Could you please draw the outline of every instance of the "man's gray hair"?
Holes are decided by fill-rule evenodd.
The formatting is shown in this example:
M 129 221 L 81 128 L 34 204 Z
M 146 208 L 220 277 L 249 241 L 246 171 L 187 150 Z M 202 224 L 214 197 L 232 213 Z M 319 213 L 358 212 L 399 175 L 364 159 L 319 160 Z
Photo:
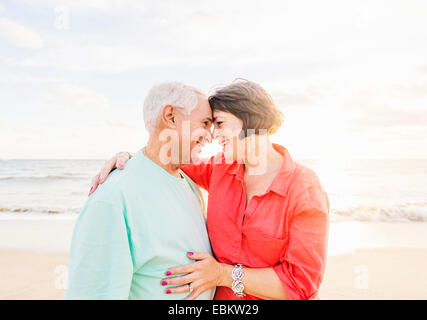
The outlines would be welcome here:
M 161 114 L 163 107 L 167 105 L 171 105 L 174 107 L 183 109 L 186 114 L 190 114 L 193 109 L 198 105 L 198 95 L 205 96 L 205 94 L 199 90 L 191 86 L 189 86 L 181 82 L 165 82 L 152 87 L 145 99 L 143 107 L 143 116 L 146 129 L 150 132 L 154 131 Z

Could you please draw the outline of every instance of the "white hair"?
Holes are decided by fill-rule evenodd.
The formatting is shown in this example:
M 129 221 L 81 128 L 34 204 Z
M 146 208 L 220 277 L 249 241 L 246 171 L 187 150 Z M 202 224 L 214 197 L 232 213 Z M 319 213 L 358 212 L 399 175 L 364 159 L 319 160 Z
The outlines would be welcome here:
M 165 82 L 152 87 L 145 99 L 143 107 L 143 114 L 145 126 L 148 131 L 151 132 L 155 129 L 163 107 L 167 105 L 171 105 L 178 108 L 182 108 L 186 114 L 190 114 L 193 109 L 198 105 L 198 96 L 200 95 L 205 96 L 203 92 L 193 87 L 187 85 L 181 82 Z

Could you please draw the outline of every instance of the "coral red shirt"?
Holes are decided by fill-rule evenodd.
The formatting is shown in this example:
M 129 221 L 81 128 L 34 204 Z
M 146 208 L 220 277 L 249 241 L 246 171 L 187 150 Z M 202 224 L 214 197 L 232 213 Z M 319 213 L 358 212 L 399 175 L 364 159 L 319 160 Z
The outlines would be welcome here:
M 211 158 L 209 162 L 185 165 L 181 169 L 200 186 L 208 191 L 207 227 L 213 251 L 219 262 L 233 265 L 239 263 L 250 268 L 259 268 L 272 267 L 280 279 L 289 299 L 315 299 L 324 273 L 327 247 L 329 205 L 327 195 L 323 190 L 315 173 L 311 170 L 293 161 L 286 149 L 279 145 L 274 145 L 275 150 L 283 155 L 284 159 L 282 167 L 265 194 L 253 196 L 246 208 L 246 198 L 243 182 L 244 173 L 242 164 L 236 162 L 232 164 L 215 164 L 218 158 Z M 215 300 L 238 299 L 229 287 L 217 287 Z M 247 295 L 242 299 L 259 299 L 256 297 Z

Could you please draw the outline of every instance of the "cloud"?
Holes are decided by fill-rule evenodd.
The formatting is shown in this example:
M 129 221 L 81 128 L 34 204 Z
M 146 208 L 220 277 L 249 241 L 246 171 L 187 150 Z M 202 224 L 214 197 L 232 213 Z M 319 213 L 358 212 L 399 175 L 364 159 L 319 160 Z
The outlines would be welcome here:
M 76 41 L 69 41 L 57 42 L 55 46 L 43 52 L 41 52 L 23 58 L 9 57 L 3 59 L 7 64 L 22 67 L 55 68 L 76 71 L 84 71 L 107 72 L 115 73 L 138 69 L 145 67 L 173 63 L 178 63 L 179 59 L 151 51 L 148 47 L 144 51 L 143 47 L 125 45 L 121 46 L 100 44 L 84 42 L 79 42 L 76 38 Z
M 400 98 L 407 99 L 419 99 L 427 97 L 427 82 L 422 84 L 403 85 L 399 85 L 393 86 L 392 90 L 393 89 L 395 89 L 394 94 L 396 96 Z
M 35 49 L 39 49 L 43 47 L 43 41 L 41 37 L 35 32 L 31 29 L 11 19 L 7 18 L 0 18 L 0 37 L 6 40 L 15 46 L 20 47 Z
M 330 2 L 341 14 L 331 14 L 327 5 L 314 3 L 309 6 L 282 2 L 266 5 L 262 5 L 255 1 L 240 1 L 218 4 L 211 1 L 174 2 L 170 1 L 155 2 L 102 0 L 77 1 L 39 0 L 20 0 L 33 6 L 38 5 L 53 12 L 59 6 L 69 9 L 69 31 L 49 38 L 49 49 L 28 57 L 10 58 L 10 63 L 24 66 L 45 67 L 81 71 L 120 72 L 156 65 L 184 64 L 189 66 L 214 65 L 229 65 L 244 68 L 253 65 L 277 64 L 285 61 L 289 70 L 293 66 L 288 62 L 298 57 L 299 61 L 292 69 L 301 70 L 314 62 L 325 65 L 330 60 L 342 59 L 351 64 L 355 60 L 374 60 L 374 53 L 380 56 L 380 61 L 385 58 L 382 49 L 387 48 L 387 53 L 404 40 L 405 52 L 417 52 L 424 59 L 423 51 L 411 49 L 419 44 L 419 38 L 425 37 L 425 31 L 418 30 L 416 39 L 406 37 L 400 32 L 396 32 L 400 38 L 391 37 L 397 27 L 383 11 L 374 7 L 370 15 L 380 15 L 390 30 L 384 31 L 384 27 L 372 20 L 368 28 L 358 28 L 358 13 L 335 1 Z M 96 16 L 95 20 L 88 22 L 86 13 Z M 260 72 L 277 73 L 275 69 Z M 370 57 L 362 59 L 363 52 Z M 113 16 L 112 20 L 104 14 Z
M 315 108 L 332 98 L 328 89 L 319 85 L 309 85 L 303 88 L 297 88 L 285 87 L 280 90 L 276 89 L 270 92 L 274 97 L 275 104 L 281 107 L 287 108 L 298 107 L 311 107 Z
M 42 33 L 43 39 L 22 47 L 43 47 L 42 50 L 5 50 L 0 53 L 0 84 L 8 89 L 1 92 L 2 107 L 8 106 L 2 117 L 2 126 L 11 126 L 8 134 L 40 140 L 32 145 L 50 150 L 64 142 L 77 153 L 84 148 L 88 155 L 95 151 L 93 143 L 76 136 L 109 142 L 100 149 L 113 148 L 112 139 L 121 151 L 123 141 L 131 141 L 138 128 L 142 127 L 140 104 L 148 88 L 155 82 L 167 79 L 181 79 L 207 90 L 216 84 L 226 84 L 239 76 L 262 84 L 283 111 L 286 119 L 281 140 L 294 145 L 297 150 L 323 155 L 325 144 L 363 136 L 366 144 L 373 144 L 370 138 L 373 133 L 389 138 L 389 132 L 404 136 L 405 128 L 423 126 L 423 106 L 427 106 L 426 65 L 427 46 L 422 40 L 427 34 L 424 12 L 420 7 L 402 2 L 380 2 L 345 4 L 337 0 L 305 3 L 293 2 L 261 3 L 257 1 L 196 0 L 181 2 L 170 0 L 161 1 L 77 0 L 20 0 L 19 12 L 13 12 L 17 6 L 5 7 L 12 17 L 27 17 L 24 24 Z M 43 12 L 47 19 L 59 18 L 59 14 L 68 14 L 68 29 L 53 28 L 53 21 L 43 21 L 33 12 Z M 18 43 L 13 33 L 0 31 L 0 37 Z M 20 38 L 30 43 L 31 37 L 25 35 Z M 418 128 L 413 135 L 426 132 Z M 9 29 L 12 21 L 6 19 Z
M 68 83 L 50 85 L 48 88 L 38 89 L 32 90 L 27 92 L 28 103 L 35 107 L 40 111 L 45 112 L 51 115 L 62 116 L 64 120 L 67 119 L 79 120 L 83 122 L 80 115 L 85 114 L 86 120 L 97 120 L 99 115 L 100 114 L 108 112 L 111 107 L 110 101 L 101 93 L 99 93 L 91 89 Z
M 416 67 L 417 71 L 418 71 L 423 74 L 426 74 L 427 76 L 427 64 L 425 65 L 420 65 Z
M 95 158 L 106 158 L 120 150 L 132 150 L 143 145 L 145 136 L 140 108 L 128 109 L 125 102 L 113 103 L 107 95 L 97 90 L 77 84 L 63 82 L 65 83 L 42 83 L 37 86 L 12 86 L 9 93 L 1 97 L 7 101 L 7 107 L 1 111 L 3 115 L 0 119 L 0 136 L 5 138 L 0 140 L 0 158 L 6 158 Z M 8 95 L 14 99 L 8 99 Z
M 33 5 L 36 4 L 48 7 L 55 8 L 61 7 L 61 8 L 80 13 L 102 13 L 112 15 L 116 15 L 122 13 L 127 13 L 132 12 L 137 14 L 141 14 L 147 11 L 146 7 L 143 1 L 137 0 L 129 0 L 125 1 L 117 0 L 23 0 L 23 2 Z
M 88 88 L 69 83 L 51 84 L 42 83 L 37 85 L 12 87 L 3 97 L 7 102 L 7 108 L 4 112 L 5 119 L 8 119 L 9 125 L 17 128 L 38 126 L 39 127 L 44 126 L 57 128 L 61 129 L 66 127 L 77 128 L 84 126 L 101 124 L 103 119 L 109 116 L 111 112 L 111 101 L 103 94 Z
M 17 71 L 11 72 L 13 71 L 2 71 L 0 74 L 0 83 L 4 85 L 36 85 L 54 83 L 59 83 L 64 82 L 63 78 L 56 76 L 43 76 L 31 74 L 27 72 Z M 5 59 L 0 59 L 0 63 Z

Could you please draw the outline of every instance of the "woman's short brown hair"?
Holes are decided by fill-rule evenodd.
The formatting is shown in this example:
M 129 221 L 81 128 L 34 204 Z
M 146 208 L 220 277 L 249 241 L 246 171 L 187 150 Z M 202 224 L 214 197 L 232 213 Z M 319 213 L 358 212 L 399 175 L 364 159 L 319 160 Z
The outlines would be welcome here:
M 218 89 L 208 98 L 210 106 L 213 112 L 217 110 L 231 113 L 238 118 L 242 120 L 243 124 L 243 131 L 244 137 L 251 133 L 260 134 L 259 130 L 264 129 L 269 134 L 275 133 L 282 123 L 283 119 L 282 113 L 276 106 L 271 97 L 259 84 L 243 79 L 238 79 L 229 85 Z M 255 129 L 251 132 L 247 129 Z

